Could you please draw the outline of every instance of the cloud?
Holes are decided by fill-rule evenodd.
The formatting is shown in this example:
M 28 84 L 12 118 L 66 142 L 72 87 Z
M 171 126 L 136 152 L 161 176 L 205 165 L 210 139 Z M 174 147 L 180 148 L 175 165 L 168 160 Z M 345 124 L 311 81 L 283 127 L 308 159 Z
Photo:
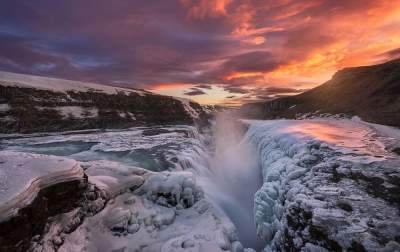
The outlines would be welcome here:
M 309 88 L 328 79 L 336 71 L 344 67 L 371 64 L 379 60 L 387 60 L 400 57 L 398 46 L 399 37 L 400 7 L 397 1 L 381 0 L 345 1 L 306 0 L 264 1 L 253 0 L 239 1 L 228 0 L 130 1 L 89 0 L 85 1 L 74 0 L 64 1 L 41 0 L 37 1 L 0 1 L 0 70 L 33 74 L 149 89 L 181 83 L 181 89 L 175 93 L 179 95 L 189 86 L 208 91 L 214 85 L 225 85 L 225 90 L 233 94 L 253 95 L 245 99 L 254 99 L 256 88 L 265 97 L 284 93 L 267 88 L 273 83 L 280 83 L 279 87 L 289 87 L 295 89 Z M 292 83 L 306 82 L 298 87 Z
M 390 50 L 386 52 L 385 52 L 382 54 L 378 55 L 379 57 L 383 57 L 385 61 L 386 60 L 391 60 L 400 58 L 400 48 L 395 48 L 397 49 Z
M 204 84 L 200 84 L 195 86 L 196 88 L 205 89 L 211 90 L 213 88 L 212 85 Z
M 206 94 L 203 90 L 196 88 L 191 88 L 191 90 L 189 91 L 184 92 L 184 95 L 193 96 L 203 95 Z
M 230 85 L 227 85 L 223 86 L 223 89 L 228 92 L 230 93 L 237 94 L 246 94 L 250 92 L 251 91 L 247 89 L 239 86 Z
M 211 72 L 217 78 L 222 78 L 229 79 L 232 74 L 239 73 L 269 72 L 277 68 L 281 63 L 277 61 L 271 53 L 267 51 L 253 51 L 233 56 L 229 58 L 218 67 L 217 70 Z
M 255 89 L 258 90 L 256 91 L 262 93 L 265 95 L 272 95 L 281 94 L 294 93 L 298 93 L 306 91 L 305 89 L 299 89 L 287 87 L 283 87 L 271 86 L 272 87 L 267 87 L 259 89 Z
M 216 17 L 223 16 L 227 14 L 227 9 L 228 5 L 232 3 L 233 0 L 198 0 L 200 1 L 192 0 L 181 0 L 181 2 L 188 10 L 188 16 L 192 18 L 199 19 L 203 19 L 207 17 L 215 18 Z

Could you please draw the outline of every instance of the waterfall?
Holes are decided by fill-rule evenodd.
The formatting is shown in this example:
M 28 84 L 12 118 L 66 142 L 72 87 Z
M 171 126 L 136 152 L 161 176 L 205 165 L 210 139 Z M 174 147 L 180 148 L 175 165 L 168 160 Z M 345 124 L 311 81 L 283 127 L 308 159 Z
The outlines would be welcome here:
M 196 138 L 196 142 L 193 149 L 189 150 L 180 157 L 180 164 L 183 169 L 191 169 L 196 175 L 196 179 L 203 189 L 207 198 L 235 224 L 238 233 L 239 239 L 245 247 L 253 248 L 260 251 L 265 245 L 263 241 L 257 237 L 254 221 L 254 195 L 258 189 L 262 186 L 262 179 L 259 158 L 251 144 L 244 137 L 244 133 L 242 127 L 235 120 L 225 113 L 220 113 L 217 117 L 212 129 L 204 135 L 193 134 Z

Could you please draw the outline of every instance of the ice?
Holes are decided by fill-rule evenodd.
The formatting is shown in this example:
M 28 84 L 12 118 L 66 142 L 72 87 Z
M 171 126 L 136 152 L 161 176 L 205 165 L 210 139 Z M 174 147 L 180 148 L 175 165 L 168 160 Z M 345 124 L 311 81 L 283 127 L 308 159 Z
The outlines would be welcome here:
M 115 162 L 101 160 L 99 161 L 92 161 L 84 164 L 85 172 L 88 176 L 89 182 L 105 192 L 109 198 L 113 198 L 122 193 L 130 189 L 134 190 L 141 186 L 144 182 L 143 174 L 147 173 L 143 168 L 128 166 Z
M 139 194 L 144 194 L 147 199 L 157 203 L 158 204 L 171 207 L 172 206 L 180 208 L 178 209 L 191 207 L 196 202 L 203 197 L 203 192 L 196 184 L 192 173 L 186 172 L 176 172 L 172 173 L 168 172 L 160 172 L 162 173 L 157 173 L 148 178 L 143 185 L 138 191 Z
M 79 164 L 74 160 L 60 157 L 7 151 L 0 151 L 0 219 L 3 220 L 8 218 L 15 214 L 20 209 L 30 203 L 36 196 L 40 189 L 47 187 L 54 184 L 66 181 L 79 180 L 83 178 L 83 171 Z
M 137 166 L 155 171 L 160 171 L 174 169 L 182 169 L 174 160 L 179 152 L 184 149 L 190 149 L 195 148 L 200 144 L 198 140 L 192 137 L 197 130 L 193 126 L 177 125 L 178 126 L 150 127 L 138 127 L 125 130 L 100 132 L 96 131 L 92 132 L 74 132 L 63 134 L 34 134 L 28 137 L 20 135 L 10 139 L 7 135 L 6 139 L 2 139 L 2 144 L 6 149 L 11 150 L 51 155 L 66 156 L 76 160 L 86 162 L 90 161 L 103 160 L 113 161 L 122 163 L 126 165 Z
M 138 174 L 145 179 L 144 184 L 136 190 L 126 191 L 110 200 L 105 209 L 96 215 L 85 219 L 81 226 L 64 239 L 59 251 L 113 251 L 117 250 L 138 251 L 222 251 L 229 250 L 233 247 L 240 251 L 241 244 L 237 240 L 233 226 L 228 220 L 224 220 L 205 199 L 192 174 L 187 172 L 169 172 L 155 173 L 144 170 L 119 167 L 107 170 L 108 165 L 102 168 L 97 165 L 89 169 L 93 173 L 89 177 L 89 181 L 100 174 L 106 176 L 118 178 L 124 176 L 129 176 L 133 173 Z
M 307 251 L 351 250 L 357 247 L 370 251 L 384 250 L 389 246 L 399 247 L 395 237 L 399 230 L 399 216 L 396 195 L 396 183 L 391 177 L 400 174 L 398 158 L 385 148 L 390 139 L 388 132 L 392 136 L 399 132 L 393 129 L 380 132 L 379 127 L 347 119 L 315 119 L 305 120 L 244 121 L 248 128 L 245 138 L 256 146 L 263 175 L 263 185 L 255 195 L 254 208 L 257 234 L 268 242 L 265 251 L 275 251 L 283 248 Z M 384 225 L 388 222 L 392 223 L 391 227 Z

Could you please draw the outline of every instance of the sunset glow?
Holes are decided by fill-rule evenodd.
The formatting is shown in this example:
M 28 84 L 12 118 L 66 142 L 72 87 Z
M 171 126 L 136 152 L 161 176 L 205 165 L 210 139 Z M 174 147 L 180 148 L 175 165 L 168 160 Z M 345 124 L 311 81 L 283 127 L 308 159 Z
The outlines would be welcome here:
M 107 1 L 65 1 L 61 4 L 46 0 L 41 2 L 25 1 L 5 1 L 0 4 L 0 70 L 95 82 L 112 85 L 146 89 L 157 93 L 189 98 L 204 104 L 239 105 L 246 102 L 269 99 L 279 96 L 295 94 L 316 86 L 329 79 L 337 70 L 347 67 L 380 63 L 400 56 L 400 0 L 331 1 L 325 0 L 285 1 L 221 0 L 139 1 L 120 1 L 111 3 Z M 282 93 L 267 91 L 281 89 Z

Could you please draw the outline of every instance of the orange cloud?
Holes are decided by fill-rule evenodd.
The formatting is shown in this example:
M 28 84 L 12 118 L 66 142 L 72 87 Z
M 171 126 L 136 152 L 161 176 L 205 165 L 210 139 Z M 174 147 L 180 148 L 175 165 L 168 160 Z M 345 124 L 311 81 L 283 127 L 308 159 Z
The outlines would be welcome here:
M 232 0 L 202 0 L 198 1 L 188 0 L 181 0 L 181 2 L 188 10 L 188 16 L 192 18 L 203 19 L 207 17 L 214 17 L 223 16 L 227 14 L 227 6 L 232 3 Z
M 287 63 L 281 65 L 276 69 L 260 72 L 238 72 L 228 73 L 223 79 L 233 81 L 251 76 L 257 76 L 264 79 L 265 84 L 270 78 L 276 81 L 310 79 L 314 82 L 326 80 L 337 70 L 345 67 L 369 64 L 375 63 L 384 56 L 384 52 L 398 48 L 400 44 L 400 0 L 390 1 L 365 1 L 344 3 L 335 5 L 335 2 L 328 3 L 324 1 L 317 0 L 315 1 L 285 1 L 272 4 L 268 1 L 256 7 L 250 4 L 242 5 L 238 14 L 232 17 L 233 21 L 236 25 L 232 32 L 237 38 L 246 41 L 253 39 L 254 34 L 264 34 L 265 37 L 281 35 L 281 43 L 265 43 L 275 55 Z M 270 23 L 272 25 L 260 26 L 260 22 Z M 262 12 L 269 13 L 262 19 Z

